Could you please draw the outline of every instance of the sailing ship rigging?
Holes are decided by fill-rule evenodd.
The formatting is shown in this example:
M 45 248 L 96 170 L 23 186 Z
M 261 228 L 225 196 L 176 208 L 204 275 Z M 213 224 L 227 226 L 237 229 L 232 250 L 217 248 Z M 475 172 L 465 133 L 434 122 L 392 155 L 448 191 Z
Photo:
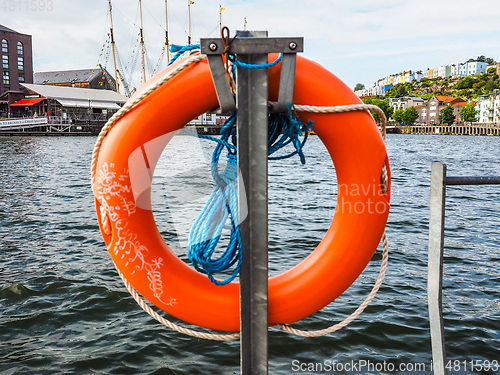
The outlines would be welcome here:
M 164 0 L 164 21 L 158 22 L 155 18 L 157 11 L 153 15 L 146 5 L 148 0 L 137 0 L 136 20 L 132 20 L 109 0 L 108 1 L 108 14 L 109 26 L 106 38 L 101 50 L 97 65 L 109 69 L 110 75 L 116 80 L 116 91 L 129 96 L 141 85 L 171 62 L 170 48 L 171 44 L 169 32 L 169 13 L 168 0 Z M 192 44 L 192 7 L 195 1 L 187 0 L 187 30 L 183 29 L 187 35 L 187 44 Z M 124 44 L 122 34 L 118 35 L 118 42 L 116 30 L 123 30 L 124 27 L 129 34 L 132 29 L 133 38 L 127 51 L 132 51 L 125 56 L 119 52 L 118 45 L 123 52 Z M 153 30 L 154 24 L 150 26 L 147 19 L 153 19 L 164 31 L 164 40 L 160 44 L 153 44 L 159 47 L 152 47 L 152 54 L 147 51 L 153 45 L 150 40 L 162 34 Z M 219 32 L 222 25 L 222 11 L 226 9 L 219 5 L 219 21 L 217 25 L 210 33 Z M 120 25 L 115 29 L 115 15 L 118 11 L 118 21 L 126 26 Z M 147 42 L 145 37 L 149 38 Z

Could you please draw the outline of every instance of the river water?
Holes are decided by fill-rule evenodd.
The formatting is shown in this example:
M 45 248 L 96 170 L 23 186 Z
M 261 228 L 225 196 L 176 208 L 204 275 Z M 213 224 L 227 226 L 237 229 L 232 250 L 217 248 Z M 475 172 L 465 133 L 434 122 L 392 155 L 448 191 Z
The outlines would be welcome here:
M 239 342 L 214 342 L 184 336 L 161 326 L 140 309 L 129 295 L 118 276 L 99 232 L 89 180 L 89 168 L 95 137 L 0 137 L 0 374 L 114 373 L 119 374 L 239 374 Z M 432 360 L 426 294 L 430 170 L 432 161 L 448 164 L 448 175 L 500 175 L 500 137 L 388 135 L 387 144 L 392 172 L 391 212 L 387 228 L 390 258 L 386 279 L 376 298 L 361 317 L 339 332 L 322 338 L 300 338 L 291 336 L 273 327 L 269 334 L 269 374 L 309 373 L 390 373 L 430 373 Z M 500 354 L 500 209 L 498 186 L 449 187 L 447 191 L 444 281 L 444 319 L 449 365 L 459 373 L 497 373 Z M 270 168 L 270 273 L 275 274 L 297 263 L 313 250 L 329 226 L 335 207 L 335 183 L 333 166 L 320 140 L 312 136 L 305 148 L 307 164 L 303 167 L 297 159 L 272 162 Z M 162 157 L 154 179 L 153 200 L 155 218 L 165 239 L 181 257 L 185 257 L 185 239 L 191 220 L 211 191 L 208 166 L 210 144 L 201 146 L 195 137 L 175 136 Z M 343 320 L 364 300 L 376 279 L 381 260 L 380 249 L 361 276 L 350 289 L 325 309 L 294 326 L 305 329 L 318 329 Z M 183 155 L 181 165 L 169 173 L 167 167 L 172 155 Z

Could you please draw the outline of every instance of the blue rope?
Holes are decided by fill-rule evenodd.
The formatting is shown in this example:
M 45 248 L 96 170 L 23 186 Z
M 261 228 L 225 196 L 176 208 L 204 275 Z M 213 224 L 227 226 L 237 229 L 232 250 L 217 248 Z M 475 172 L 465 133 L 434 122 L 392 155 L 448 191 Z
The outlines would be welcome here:
M 190 44 L 186 46 L 171 44 L 170 48 L 170 52 L 172 53 L 176 53 L 172 58 L 168 65 L 170 65 L 173 63 L 181 56 L 187 51 L 198 49 L 200 49 L 200 44 Z
M 233 112 L 221 129 L 221 139 L 205 136 L 200 137 L 218 142 L 212 157 L 211 171 L 216 187 L 206 204 L 193 224 L 188 239 L 189 249 L 188 256 L 197 271 L 205 273 L 215 285 L 224 285 L 234 280 L 240 269 L 242 257 L 241 252 L 241 237 L 237 218 L 238 210 L 238 177 L 237 158 L 235 142 L 235 132 L 236 112 Z M 221 236 L 222 231 L 228 218 L 230 218 L 231 228 L 230 239 L 225 251 L 218 258 L 214 258 L 214 253 Z M 224 148 L 228 150 L 226 167 L 223 173 L 219 173 L 218 162 Z M 234 270 L 229 277 L 221 281 L 214 278 L 214 274 L 230 269 L 235 265 Z M 228 142 L 231 136 L 233 144 Z
M 280 53 L 279 57 L 273 62 L 268 63 L 264 64 L 251 64 L 242 62 L 238 60 L 233 56 L 235 55 L 229 55 L 230 60 L 236 65 L 240 67 L 251 69 L 263 69 L 272 67 L 276 65 L 281 61 L 282 57 L 282 53 Z
M 241 245 L 241 236 L 238 223 L 238 179 L 236 133 L 236 112 L 233 112 L 220 130 L 221 135 L 220 139 L 199 134 L 199 137 L 217 142 L 212 158 L 211 171 L 216 187 L 191 228 L 188 241 L 189 247 L 188 257 L 199 272 L 205 273 L 215 285 L 224 285 L 230 283 L 238 275 L 242 260 Z M 302 150 L 313 122 L 305 124 L 298 120 L 291 104 L 287 113 L 277 113 L 269 115 L 268 124 L 268 155 L 273 154 L 290 143 L 294 145 L 295 151 L 283 156 L 268 157 L 275 160 L 288 158 L 298 153 L 302 164 L 305 164 L 305 157 Z M 229 241 L 224 252 L 218 258 L 214 254 L 228 217 L 230 221 L 231 232 Z M 221 153 L 225 148 L 227 152 L 227 164 L 223 173 L 219 173 L 218 165 Z M 233 267 L 233 272 L 223 281 L 215 279 L 214 274 L 228 270 Z M 299 140 L 303 134 L 303 141 Z

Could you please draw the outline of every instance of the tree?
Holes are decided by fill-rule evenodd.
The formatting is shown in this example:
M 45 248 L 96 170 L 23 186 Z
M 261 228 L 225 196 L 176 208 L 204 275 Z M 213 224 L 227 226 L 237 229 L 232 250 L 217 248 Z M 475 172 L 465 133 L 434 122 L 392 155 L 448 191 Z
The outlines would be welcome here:
M 403 121 L 407 124 L 411 125 L 415 123 L 415 121 L 419 118 L 419 114 L 415 107 L 409 107 L 408 109 L 404 111 L 403 116 Z
M 402 109 L 396 109 L 392 115 L 392 118 L 398 123 L 402 123 L 404 122 L 403 118 L 404 110 Z
M 455 120 L 455 116 L 453 112 L 454 111 L 452 106 L 450 105 L 448 105 L 448 106 L 440 111 L 439 118 L 439 122 L 442 124 L 452 124 Z
M 393 112 L 393 108 L 389 105 L 389 101 L 380 99 L 367 98 L 362 101 L 366 104 L 372 104 L 378 106 L 384 113 L 388 120 L 391 116 Z M 375 112 L 370 111 L 372 112 L 371 113 L 374 118 L 376 122 L 380 122 L 380 120 L 379 115 Z
M 478 80 L 472 77 L 468 76 L 466 77 L 465 77 L 461 80 L 455 85 L 455 88 L 460 89 L 465 89 L 472 88 L 474 83 L 478 82 L 476 81 Z
M 460 118 L 465 122 L 472 122 L 476 121 L 476 115 L 477 113 L 475 108 L 476 104 L 475 102 L 472 102 L 462 107 L 459 112 Z
M 354 89 L 354 91 L 363 90 L 365 87 L 365 85 L 361 83 L 357 83 Z
M 496 89 L 500 89 L 500 82 L 497 80 L 491 79 L 489 80 L 488 80 L 484 86 L 484 92 L 486 93 L 490 93 L 494 91 Z

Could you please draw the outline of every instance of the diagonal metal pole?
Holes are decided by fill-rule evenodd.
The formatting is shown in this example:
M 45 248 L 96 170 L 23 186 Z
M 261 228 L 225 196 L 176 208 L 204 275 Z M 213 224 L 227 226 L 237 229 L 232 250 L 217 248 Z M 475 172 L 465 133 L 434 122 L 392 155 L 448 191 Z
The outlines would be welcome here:
M 241 373 L 245 375 L 250 374 L 268 374 L 268 206 L 268 197 L 267 184 L 268 180 L 267 121 L 268 74 L 267 69 L 251 69 L 237 67 L 237 131 L 238 163 L 241 175 L 239 183 L 239 216 L 243 258 L 240 270 L 241 356 Z M 252 64 L 267 64 L 267 53 L 249 53 L 237 55 L 238 60 Z M 256 32 L 244 31 L 238 33 L 238 38 L 267 37 L 267 32 Z M 246 218 L 242 216 L 247 211 Z

